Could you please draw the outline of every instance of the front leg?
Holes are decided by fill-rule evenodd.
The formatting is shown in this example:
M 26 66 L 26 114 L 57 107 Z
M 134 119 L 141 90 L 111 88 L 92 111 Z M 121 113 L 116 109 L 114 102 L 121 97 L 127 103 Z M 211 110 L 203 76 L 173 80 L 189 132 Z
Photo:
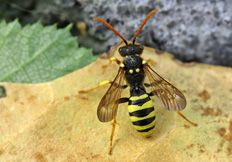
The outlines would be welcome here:
M 149 65 L 154 66 L 157 64 L 154 60 L 150 59 L 148 59 L 147 62 Z
M 87 93 L 96 89 L 100 87 L 105 86 L 103 85 L 110 83 L 108 84 L 112 84 L 113 81 L 107 80 L 100 82 L 98 85 L 93 87 L 89 89 L 84 90 L 80 90 L 79 93 Z
M 119 66 L 121 62 L 121 61 L 114 57 L 112 57 L 109 59 L 109 63 L 105 65 L 101 66 L 104 68 L 108 67 L 113 61 L 116 62 Z

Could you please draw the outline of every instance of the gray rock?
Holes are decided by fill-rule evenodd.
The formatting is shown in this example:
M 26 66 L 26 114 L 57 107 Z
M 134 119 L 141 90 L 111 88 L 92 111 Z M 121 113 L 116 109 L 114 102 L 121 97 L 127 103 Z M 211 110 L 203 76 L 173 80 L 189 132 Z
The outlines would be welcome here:
M 117 43 L 121 39 L 114 34 L 114 33 L 99 22 L 91 21 L 95 17 L 100 17 L 109 23 L 127 39 L 131 40 L 146 16 L 151 10 L 156 9 L 157 11 L 148 21 L 139 35 L 136 41 L 148 46 L 172 53 L 179 59 L 187 62 L 196 61 L 205 63 L 232 66 L 232 3 L 230 0 L 220 1 L 213 0 L 209 1 L 195 1 L 173 0 L 145 0 L 141 1 L 137 0 L 126 1 L 120 0 L 103 0 L 99 1 L 89 0 L 84 3 L 84 10 L 88 15 L 85 19 L 85 21 L 88 25 L 90 35 L 98 39 L 100 44 L 96 43 L 95 52 L 101 52 L 107 50 L 111 46 Z M 102 48 L 96 48 L 100 46 Z
M 43 0 L 38 1 L 34 0 L 23 0 L 19 1 L 15 0 L 10 1 L 2 0 L 6 3 L 1 3 L 0 9 L 0 17 L 5 17 L 9 20 L 16 17 L 19 17 L 20 22 L 24 24 L 37 22 L 39 18 L 46 26 L 57 22 L 58 27 L 63 27 L 70 23 L 75 23 L 79 21 L 84 21 L 87 25 L 88 35 L 81 35 L 74 25 L 72 32 L 75 36 L 77 34 L 80 45 L 94 49 L 94 53 L 101 53 L 108 50 L 120 40 L 112 31 L 99 22 L 93 20 L 93 18 L 98 17 L 103 19 L 113 26 L 126 39 L 131 40 L 144 19 L 150 11 L 156 9 L 157 11 L 148 21 L 137 38 L 137 42 L 147 46 L 172 53 L 179 59 L 186 62 L 194 61 L 228 66 L 232 66 L 232 4 L 231 0 L 211 0 L 207 1 L 193 0 L 142 0 L 144 1 L 136 0 L 72 0 L 53 0 L 49 1 Z

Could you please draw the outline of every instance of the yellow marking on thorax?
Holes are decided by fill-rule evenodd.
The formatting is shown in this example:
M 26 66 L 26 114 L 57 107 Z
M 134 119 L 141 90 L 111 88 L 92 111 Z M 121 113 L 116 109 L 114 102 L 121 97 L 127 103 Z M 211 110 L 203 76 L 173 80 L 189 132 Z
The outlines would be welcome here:
M 139 67 L 138 69 L 137 67 L 136 72 L 139 73 L 140 71 Z
M 130 74 L 133 74 L 133 70 L 131 68 L 129 71 Z
M 126 66 L 122 63 L 120 63 L 120 67 L 124 68 Z

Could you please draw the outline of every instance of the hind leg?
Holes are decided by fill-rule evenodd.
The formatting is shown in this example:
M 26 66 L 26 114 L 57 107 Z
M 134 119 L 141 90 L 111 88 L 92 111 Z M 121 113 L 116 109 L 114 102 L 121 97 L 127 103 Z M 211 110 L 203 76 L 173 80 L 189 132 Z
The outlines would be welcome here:
M 110 140 L 110 149 L 108 154 L 111 155 L 112 155 L 112 151 L 113 145 L 112 146 L 114 134 L 116 125 L 117 124 L 116 119 L 117 118 L 114 118 L 112 124 L 112 128 Z
M 197 124 L 191 121 L 186 117 L 179 111 L 177 111 L 178 114 L 189 123 L 194 126 L 197 126 Z M 158 91 L 161 91 L 159 89 L 157 90 L 155 90 L 147 94 L 150 96 L 153 96 L 157 94 Z M 149 84 L 145 83 L 144 85 L 147 87 L 152 86 Z
M 110 140 L 110 149 L 108 154 L 111 155 L 112 155 L 113 141 L 114 134 L 115 130 L 116 124 L 119 124 L 116 122 L 116 118 L 114 118 L 112 122 L 112 128 Z M 124 103 L 129 101 L 129 98 L 123 98 L 119 99 L 118 103 L 121 104 L 119 103 Z
M 199 125 L 198 124 L 191 121 L 186 117 L 179 111 L 176 112 L 184 119 L 192 125 L 195 126 Z

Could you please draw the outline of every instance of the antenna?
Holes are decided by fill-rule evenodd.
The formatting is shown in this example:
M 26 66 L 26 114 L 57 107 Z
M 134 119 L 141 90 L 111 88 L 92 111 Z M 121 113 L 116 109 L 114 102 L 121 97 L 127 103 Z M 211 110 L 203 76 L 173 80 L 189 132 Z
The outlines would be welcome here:
M 93 19 L 102 23 L 108 27 L 110 29 L 123 40 L 126 45 L 128 45 L 127 41 L 125 40 L 123 36 L 118 33 L 112 26 L 103 20 L 99 18 L 95 18 Z
M 134 44 L 136 40 L 136 38 L 142 29 L 145 24 L 152 14 L 153 14 L 158 10 L 154 10 L 150 12 L 144 20 L 140 27 L 134 36 L 132 43 Z

